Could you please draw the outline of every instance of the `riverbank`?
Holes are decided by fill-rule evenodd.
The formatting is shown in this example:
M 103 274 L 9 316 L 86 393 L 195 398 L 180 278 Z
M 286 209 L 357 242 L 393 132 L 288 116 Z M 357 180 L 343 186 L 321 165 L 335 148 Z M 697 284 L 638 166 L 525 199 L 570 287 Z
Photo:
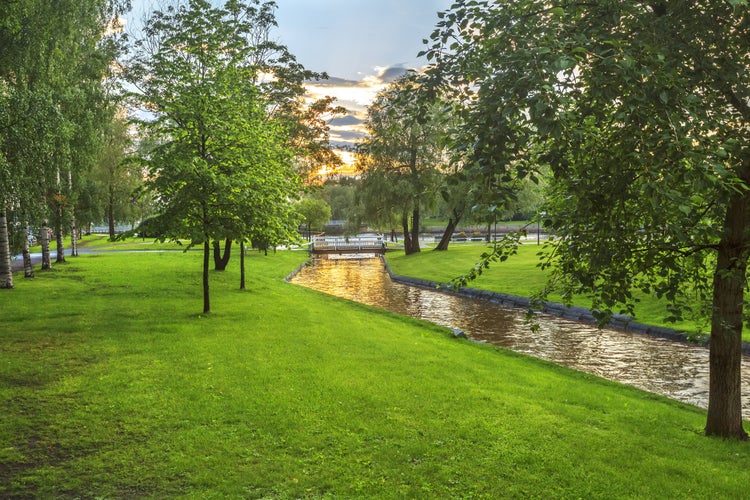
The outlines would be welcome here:
M 502 302 L 510 306 L 528 309 L 530 304 L 529 297 L 543 289 L 546 283 L 546 273 L 538 267 L 540 247 L 531 242 L 521 246 L 517 255 L 512 256 L 505 262 L 492 264 L 484 273 L 460 294 Z M 386 254 L 389 270 L 395 278 L 419 286 L 450 288 L 446 283 L 470 270 L 486 247 L 482 244 L 452 245 L 447 252 L 433 252 L 428 250 L 406 257 L 401 251 Z M 614 316 L 611 326 L 637 332 L 702 343 L 708 339 L 709 326 L 707 320 L 698 318 L 689 318 L 677 323 L 666 322 L 666 302 L 637 293 L 636 317 L 621 315 Z M 568 307 L 554 300 L 560 297 L 553 295 L 542 310 L 550 314 L 591 322 L 595 320 L 588 307 L 590 303 L 586 297 L 574 297 L 572 306 Z M 745 353 L 750 354 L 750 330 L 746 329 L 743 335 Z
M 393 281 L 409 285 L 442 292 L 447 294 L 481 300 L 536 313 L 539 312 L 586 323 L 598 323 L 591 309 L 554 302 L 545 302 L 541 304 L 534 304 L 531 299 L 498 292 L 467 287 L 456 289 L 448 283 L 434 281 L 395 274 L 390 267 L 387 260 L 383 257 L 383 263 L 389 276 Z M 703 346 L 708 345 L 708 337 L 704 335 L 689 334 L 685 332 L 662 326 L 645 324 L 634 321 L 633 317 L 626 315 L 613 315 L 612 319 L 608 322 L 607 327 L 642 334 L 650 335 Z M 742 341 L 742 353 L 750 356 L 750 342 Z
M 212 315 L 201 316 L 200 253 L 105 253 L 74 258 L 0 295 L 4 314 L 0 322 L 0 399 L 4 408 L 0 430 L 0 497 L 148 497 L 339 498 L 584 497 L 588 498 L 661 497 L 742 497 L 750 480 L 750 448 L 745 444 L 702 437 L 705 411 L 660 397 L 490 346 L 455 339 L 447 329 L 325 295 L 284 282 L 283 278 L 307 258 L 303 252 L 281 252 L 265 257 L 255 254 L 248 258 L 248 290 L 240 292 L 238 262 L 233 261 L 226 273 L 211 272 Z

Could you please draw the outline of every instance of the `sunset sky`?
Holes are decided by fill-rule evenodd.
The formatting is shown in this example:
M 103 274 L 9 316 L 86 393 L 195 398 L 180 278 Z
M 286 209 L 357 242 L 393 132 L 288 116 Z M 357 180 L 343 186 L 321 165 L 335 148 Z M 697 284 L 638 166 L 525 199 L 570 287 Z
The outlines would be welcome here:
M 424 48 L 422 41 L 433 31 L 439 10 L 445 10 L 452 4 L 452 0 L 279 0 L 277 13 L 279 41 L 285 44 L 308 69 L 327 72 L 331 79 L 308 86 L 312 94 L 336 96 L 349 113 L 346 117 L 334 120 L 331 124 L 332 142 L 351 145 L 361 135 L 359 128 L 367 106 L 377 91 L 410 68 L 421 67 L 426 61 L 417 59 L 418 52 Z
M 421 67 L 426 61 L 417 59 L 416 54 L 424 48 L 422 40 L 429 37 L 438 19 L 437 12 L 449 8 L 453 0 L 277 0 L 276 18 L 279 26 L 274 35 L 275 39 L 286 46 L 308 70 L 328 73 L 330 80 L 309 85 L 311 95 L 330 95 L 338 98 L 338 104 L 345 107 L 349 113 L 346 117 L 337 119 L 332 124 L 332 142 L 339 144 L 352 144 L 360 134 L 357 128 L 364 116 L 366 107 L 377 91 L 407 69 Z M 132 0 L 133 8 L 128 24 L 132 25 L 164 0 Z

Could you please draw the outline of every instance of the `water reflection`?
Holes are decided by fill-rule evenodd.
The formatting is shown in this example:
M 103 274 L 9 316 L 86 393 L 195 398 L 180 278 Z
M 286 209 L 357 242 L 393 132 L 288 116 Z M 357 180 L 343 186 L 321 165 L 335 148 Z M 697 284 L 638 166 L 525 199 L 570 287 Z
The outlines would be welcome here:
M 471 338 L 501 346 L 624 383 L 705 408 L 708 400 L 708 349 L 660 338 L 612 329 L 601 330 L 592 325 L 545 315 L 539 317 L 540 330 L 532 334 L 521 311 L 488 302 L 454 296 L 392 282 L 379 259 L 347 260 L 331 260 L 321 259 L 298 274 L 292 282 L 330 294 L 420 318 L 445 326 L 462 330 Z M 750 419 L 750 379 L 750 361 L 746 355 L 743 359 L 743 416 Z

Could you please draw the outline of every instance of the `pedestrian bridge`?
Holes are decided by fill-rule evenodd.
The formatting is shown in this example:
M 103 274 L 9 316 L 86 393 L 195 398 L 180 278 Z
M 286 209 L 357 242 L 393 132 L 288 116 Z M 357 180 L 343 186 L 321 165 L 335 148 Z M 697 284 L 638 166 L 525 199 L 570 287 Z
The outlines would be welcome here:
M 315 237 L 311 243 L 310 248 L 311 253 L 320 254 L 361 254 L 365 253 L 384 254 L 386 250 L 385 242 L 382 237 L 376 236 L 366 237 L 343 238 L 335 237 Z

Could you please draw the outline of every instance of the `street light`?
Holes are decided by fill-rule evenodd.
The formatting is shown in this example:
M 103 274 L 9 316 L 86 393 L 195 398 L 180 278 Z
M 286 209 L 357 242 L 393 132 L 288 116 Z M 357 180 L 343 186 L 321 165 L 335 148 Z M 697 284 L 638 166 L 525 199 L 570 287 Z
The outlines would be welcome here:
M 545 216 L 546 216 L 546 212 L 543 211 L 537 214 L 537 244 L 539 247 L 540 243 L 540 234 L 541 218 Z

